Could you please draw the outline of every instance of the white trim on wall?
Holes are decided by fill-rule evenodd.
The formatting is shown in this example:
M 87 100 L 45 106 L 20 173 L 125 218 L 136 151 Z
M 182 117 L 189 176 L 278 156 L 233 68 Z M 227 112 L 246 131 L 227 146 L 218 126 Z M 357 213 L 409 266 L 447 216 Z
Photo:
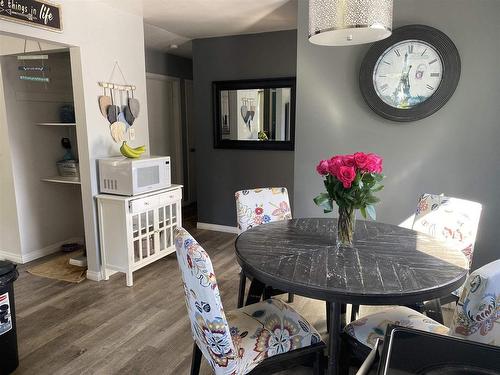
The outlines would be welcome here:
M 22 259 L 23 263 L 26 263 L 53 253 L 60 251 L 63 244 L 70 243 L 76 243 L 83 244 L 85 240 L 81 237 L 68 238 L 69 239 L 52 244 L 40 249 L 32 251 L 26 252 L 28 253 L 22 255 Z
M 99 281 L 103 280 L 103 278 L 101 272 L 98 272 L 87 270 L 86 275 L 87 279 L 94 281 Z
M 102 271 L 102 267 L 100 272 L 96 272 L 87 270 L 87 271 L 86 275 L 87 279 L 94 281 L 99 281 L 104 280 L 103 272 Z M 108 277 L 113 275 L 116 273 L 118 273 L 118 271 L 110 270 L 108 269 L 107 271 Z
M 4 260 L 8 260 L 19 264 L 23 263 L 21 255 L 12 253 L 5 251 L 1 251 L 0 249 L 0 259 Z
M 75 237 L 71 238 L 51 244 L 40 249 L 33 250 L 21 255 L 12 253 L 5 251 L 0 251 L 0 258 L 2 258 L 21 264 L 27 263 L 34 260 L 57 252 L 61 250 L 61 245 L 68 243 L 84 243 L 84 239 L 81 237 Z
M 223 232 L 228 233 L 232 233 L 239 234 L 239 229 L 236 227 L 214 224 L 209 223 L 197 222 L 197 228 L 199 229 L 215 231 Z

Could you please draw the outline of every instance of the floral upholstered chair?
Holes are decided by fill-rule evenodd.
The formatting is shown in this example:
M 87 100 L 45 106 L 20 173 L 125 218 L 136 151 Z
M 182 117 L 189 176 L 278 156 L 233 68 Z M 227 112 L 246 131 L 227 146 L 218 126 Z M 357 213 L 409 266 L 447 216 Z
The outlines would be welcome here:
M 248 190 L 242 190 L 235 193 L 237 214 L 238 228 L 241 232 L 245 231 L 255 226 L 262 224 L 281 220 L 292 219 L 292 217 L 287 189 L 282 186 L 277 188 L 263 188 Z
M 235 193 L 238 229 L 241 233 L 253 227 L 263 224 L 283 220 L 292 219 L 288 193 L 286 187 L 275 187 L 273 188 L 259 188 L 248 190 L 242 190 Z M 246 279 L 246 277 L 242 271 L 240 274 L 240 285 L 238 299 L 238 307 L 243 307 Z M 293 302 L 293 294 L 289 294 L 288 299 L 289 303 Z M 283 292 L 273 291 L 272 294 L 280 294 Z
M 191 374 L 198 374 L 202 354 L 217 375 L 241 375 L 250 373 L 255 367 L 265 368 L 267 358 L 284 354 L 281 358 L 286 361 L 286 353 L 302 349 L 305 360 L 309 360 L 312 354 L 316 361 L 315 366 L 319 375 L 320 356 L 325 346 L 316 330 L 300 315 L 285 303 L 274 298 L 225 313 L 222 304 L 218 287 L 211 260 L 206 252 L 184 228 L 177 228 L 175 236 L 176 254 L 182 277 L 188 313 L 195 345 L 193 355 Z
M 462 251 L 469 261 L 469 267 L 471 266 L 474 247 L 482 208 L 482 205 L 476 202 L 440 195 L 428 194 L 423 194 L 420 198 L 418 202 L 412 229 L 418 231 L 423 232 L 444 241 L 452 248 Z
M 469 269 L 472 264 L 473 253 L 482 207 L 480 203 L 441 195 L 425 193 L 419 198 L 415 212 L 411 229 L 427 234 L 443 241 L 451 248 L 460 251 L 466 256 L 469 261 Z M 442 321 L 442 317 L 440 306 L 436 306 L 432 300 L 432 302 L 422 306 L 424 311 L 428 311 L 433 310 L 436 319 Z M 446 303 L 457 302 L 461 294 L 462 287 L 442 299 L 440 303 Z M 355 306 L 350 320 L 355 320 L 359 312 L 359 307 Z
M 348 335 L 355 339 L 366 347 L 373 348 L 377 338 L 383 339 L 388 325 L 390 324 L 413 328 L 429 332 L 451 335 L 465 339 L 492 345 L 500 346 L 500 259 L 480 268 L 469 275 L 456 308 L 450 328 L 439 323 L 418 312 L 406 307 L 392 307 L 364 317 L 353 322 L 346 326 L 345 331 Z
M 444 241 L 451 248 L 461 251 L 468 259 L 470 268 L 472 264 L 474 247 L 482 208 L 482 204 L 475 202 L 441 195 L 429 194 L 427 193 L 422 195 L 418 201 L 413 224 L 412 229 L 427 234 Z M 456 302 L 460 296 L 463 286 L 451 294 L 453 295 L 443 299 L 443 303 Z

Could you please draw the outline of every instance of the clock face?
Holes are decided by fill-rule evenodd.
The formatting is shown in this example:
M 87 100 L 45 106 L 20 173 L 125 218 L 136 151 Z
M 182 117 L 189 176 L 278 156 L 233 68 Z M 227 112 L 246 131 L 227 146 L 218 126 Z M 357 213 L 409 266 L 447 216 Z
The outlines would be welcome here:
M 404 40 L 393 45 L 384 51 L 376 63 L 373 72 L 373 82 L 376 93 L 381 100 L 393 108 L 402 109 L 410 109 L 424 102 L 431 97 L 438 88 L 441 82 L 443 73 L 443 62 L 439 54 L 434 47 L 424 41 L 416 40 Z

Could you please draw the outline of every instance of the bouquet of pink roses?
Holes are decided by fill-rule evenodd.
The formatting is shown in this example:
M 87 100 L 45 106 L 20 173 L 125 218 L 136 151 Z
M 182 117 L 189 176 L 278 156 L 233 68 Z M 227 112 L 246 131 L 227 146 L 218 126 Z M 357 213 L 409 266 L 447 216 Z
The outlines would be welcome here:
M 381 173 L 383 160 L 379 155 L 372 153 L 365 154 L 361 152 L 357 152 L 351 155 L 337 155 L 328 160 L 324 160 L 320 161 L 317 167 L 317 172 L 325 178 L 324 184 L 327 191 L 318 195 L 314 200 L 317 205 L 323 208 L 325 213 L 333 211 L 333 202 L 335 201 L 339 207 L 339 210 L 348 210 L 352 213 L 353 209 L 359 209 L 364 218 L 370 217 L 376 220 L 376 213 L 373 205 L 380 200 L 374 196 L 374 193 L 383 189 L 383 185 L 380 184 L 384 177 Z

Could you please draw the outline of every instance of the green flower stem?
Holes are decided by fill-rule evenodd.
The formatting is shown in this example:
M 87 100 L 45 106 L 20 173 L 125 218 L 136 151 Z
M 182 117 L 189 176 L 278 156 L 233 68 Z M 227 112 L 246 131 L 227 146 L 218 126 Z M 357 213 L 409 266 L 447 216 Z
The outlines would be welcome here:
M 350 206 L 339 206 L 339 214 L 337 228 L 337 247 L 352 247 L 355 223 L 355 211 L 354 207 Z

